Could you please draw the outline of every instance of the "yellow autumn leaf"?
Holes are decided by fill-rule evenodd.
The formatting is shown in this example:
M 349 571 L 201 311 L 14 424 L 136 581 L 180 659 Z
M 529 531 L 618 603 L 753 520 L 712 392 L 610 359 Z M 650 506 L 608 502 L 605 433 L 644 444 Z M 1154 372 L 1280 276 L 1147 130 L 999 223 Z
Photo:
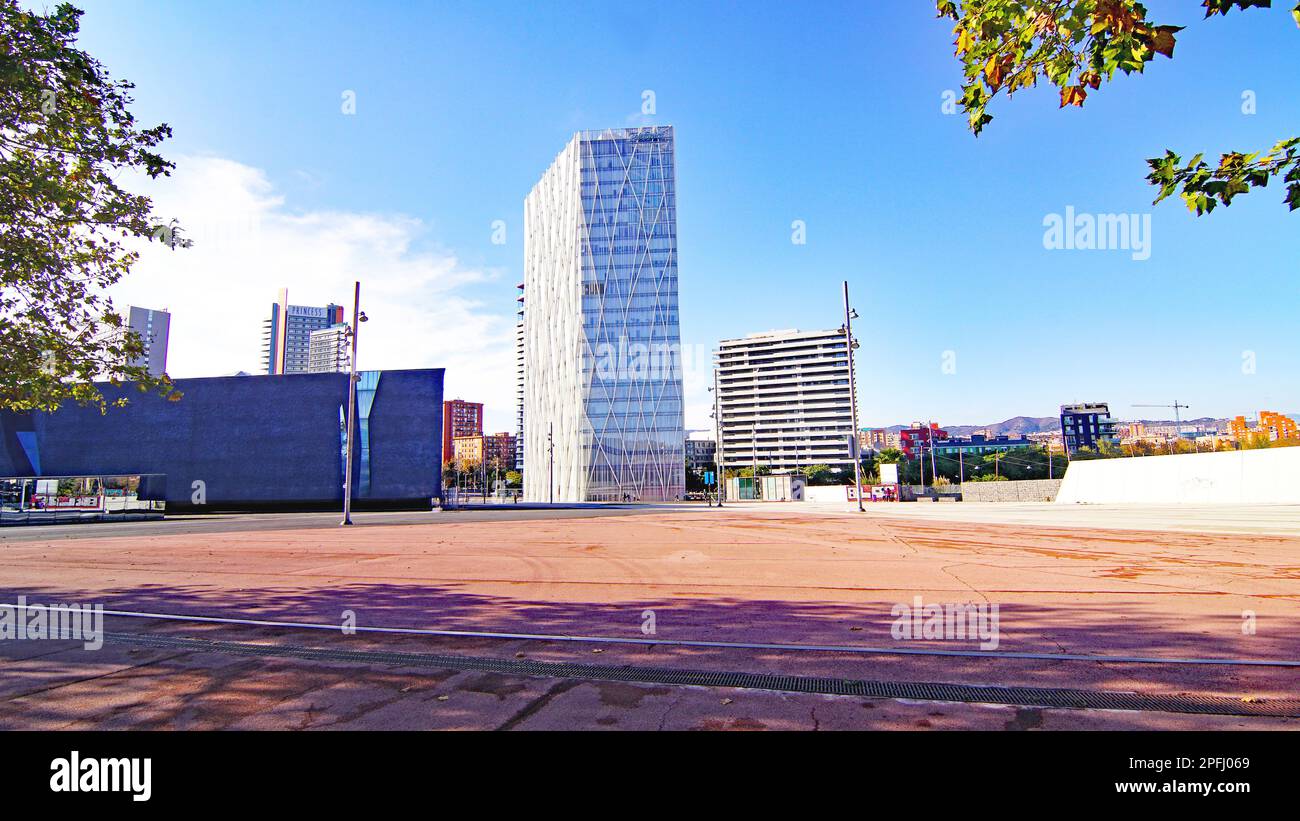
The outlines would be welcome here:
M 959 34 L 958 39 L 956 44 L 957 48 L 957 54 L 960 55 L 967 53 L 974 45 L 974 39 L 967 30 L 962 29 Z

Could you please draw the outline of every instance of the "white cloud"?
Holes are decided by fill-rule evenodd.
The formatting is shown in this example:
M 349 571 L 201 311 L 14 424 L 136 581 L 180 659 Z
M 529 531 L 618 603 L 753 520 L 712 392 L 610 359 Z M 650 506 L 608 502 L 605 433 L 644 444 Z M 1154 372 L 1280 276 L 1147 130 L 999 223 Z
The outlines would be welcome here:
M 420 250 L 429 246 L 422 221 L 409 216 L 338 211 L 294 211 L 260 169 L 215 156 L 179 157 L 172 177 L 135 186 L 154 197 L 155 213 L 161 219 L 177 218 L 194 247 L 174 251 L 149 243 L 131 274 L 111 290 L 114 302 L 172 311 L 168 372 L 175 377 L 217 376 L 240 370 L 261 374 L 261 326 L 280 287 L 288 287 L 291 303 L 308 305 L 343 304 L 350 319 L 354 280 L 362 281 L 361 306 L 371 320 L 362 327 L 358 365 L 370 369 L 446 367 L 448 395 L 485 402 L 490 429 L 514 428 L 514 323 L 512 295 L 500 305 L 473 297 L 476 286 L 498 280 L 496 272 L 465 267 L 451 252 Z

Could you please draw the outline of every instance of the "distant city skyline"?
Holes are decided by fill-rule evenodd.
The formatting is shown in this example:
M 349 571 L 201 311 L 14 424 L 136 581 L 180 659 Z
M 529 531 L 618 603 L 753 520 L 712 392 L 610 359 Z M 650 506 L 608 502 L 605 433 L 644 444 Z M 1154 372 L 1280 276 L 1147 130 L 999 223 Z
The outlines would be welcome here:
M 801 7 L 796 28 L 783 16 L 668 1 L 648 16 L 595 3 L 564 6 L 427 3 L 392 14 L 326 1 L 306 15 L 290 4 L 168 4 L 151 0 L 86 0 L 81 43 L 119 78 L 132 81 L 141 123 L 168 122 L 176 133 L 161 152 L 178 163 L 174 176 L 148 182 L 161 221 L 176 217 L 196 244 L 190 249 L 145 248 L 136 271 L 111 292 L 118 304 L 167 304 L 173 312 L 168 371 L 180 377 L 260 370 L 256 340 L 270 288 L 287 286 L 303 304 L 323 305 L 361 279 L 363 307 L 372 318 L 360 337 L 359 368 L 446 367 L 448 392 L 483 400 L 490 430 L 515 430 L 514 286 L 522 277 L 523 199 L 562 141 L 577 130 L 615 125 L 674 124 L 679 141 L 681 330 L 685 345 L 711 351 L 719 340 L 777 328 L 838 325 L 840 280 L 848 279 L 863 321 L 858 361 L 860 420 L 892 425 L 923 416 L 960 421 L 1053 415 L 1061 404 L 1103 398 L 1124 418 L 1131 404 L 1183 401 L 1197 414 L 1218 417 L 1300 407 L 1300 358 L 1293 341 L 1300 234 L 1273 186 L 1197 220 L 1175 199 L 1154 207 L 1144 159 L 1165 151 L 1259 150 L 1295 130 L 1300 104 L 1289 85 L 1300 69 L 1294 22 L 1281 6 L 1204 22 L 1199 4 L 1149 0 L 1153 17 L 1181 26 L 1177 56 L 1109 85 L 1080 110 L 1061 110 L 1050 89 L 1034 89 L 994 104 L 995 121 L 978 140 L 944 110 L 945 93 L 961 85 L 949 21 L 935 20 L 932 3 L 825 3 Z M 1062 216 L 1139 216 L 1141 249 L 1053 250 L 1047 232 Z M 685 372 L 687 427 L 708 427 L 710 370 L 704 365 Z

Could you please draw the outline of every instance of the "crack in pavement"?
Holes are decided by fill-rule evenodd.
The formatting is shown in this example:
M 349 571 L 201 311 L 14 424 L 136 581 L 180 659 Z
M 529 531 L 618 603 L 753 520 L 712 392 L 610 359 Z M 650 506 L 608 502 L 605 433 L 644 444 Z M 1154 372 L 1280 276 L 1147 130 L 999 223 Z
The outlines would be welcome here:
M 533 700 L 495 729 L 501 731 L 513 729 L 521 723 L 539 711 L 555 698 L 582 683 L 582 680 L 573 679 L 560 681 Z
M 25 692 L 5 697 L 4 701 L 12 701 L 53 691 L 65 687 L 110 677 L 122 673 L 165 662 L 191 654 L 192 651 L 182 651 L 172 655 L 146 661 L 136 664 L 123 667 L 101 674 L 75 679 Z

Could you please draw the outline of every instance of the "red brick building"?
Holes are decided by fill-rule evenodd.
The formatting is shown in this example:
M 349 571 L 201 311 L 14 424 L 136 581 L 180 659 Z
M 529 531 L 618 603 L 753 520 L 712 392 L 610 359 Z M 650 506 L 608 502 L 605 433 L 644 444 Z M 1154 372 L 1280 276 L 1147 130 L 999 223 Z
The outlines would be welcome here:
M 516 470 L 516 436 L 508 431 L 484 436 L 484 459 L 488 465 L 498 467 L 503 470 Z
M 483 404 L 457 399 L 443 401 L 443 411 L 442 452 L 444 461 L 453 458 L 454 450 L 453 440 L 462 437 L 483 436 Z

